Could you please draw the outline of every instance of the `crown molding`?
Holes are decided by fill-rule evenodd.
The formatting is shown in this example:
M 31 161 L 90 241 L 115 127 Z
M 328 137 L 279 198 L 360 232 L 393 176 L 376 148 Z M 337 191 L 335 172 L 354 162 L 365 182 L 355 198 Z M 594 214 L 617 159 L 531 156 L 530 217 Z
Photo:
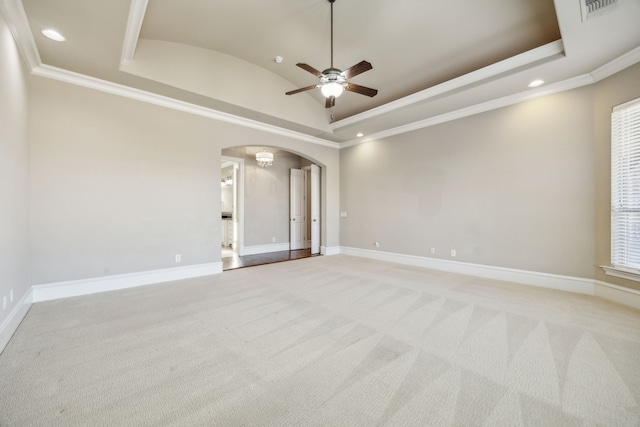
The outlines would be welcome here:
M 4 16 L 18 48 L 32 74 L 132 99 L 233 124 L 266 132 L 339 150 L 339 144 L 298 132 L 252 120 L 163 96 L 144 91 L 43 64 L 21 0 L 0 0 L 0 10 Z M 122 55 L 123 62 L 133 57 L 148 0 L 132 0 Z
M 134 56 L 141 29 L 148 4 L 148 0 L 131 0 L 131 4 L 126 28 L 125 35 L 121 57 L 121 63 L 132 60 Z
M 25 62 L 31 70 L 41 65 L 41 60 L 29 22 L 21 0 L 0 0 L 0 10 L 5 17 L 9 28 L 13 36 L 17 46 Z
M 640 47 L 637 47 L 605 64 L 589 73 L 585 74 L 553 84 L 519 93 L 436 116 L 376 133 L 364 138 L 355 139 L 341 143 L 340 148 L 347 148 L 374 140 L 385 138 L 451 121 L 499 108 L 530 100 L 538 97 L 545 96 L 593 84 L 640 62 Z
M 120 96 L 200 116 L 270 133 L 339 150 L 340 144 L 298 132 L 233 115 L 168 97 L 141 90 L 62 69 L 46 65 L 33 68 L 32 73 L 37 76 L 48 78 L 96 90 L 114 95 Z
M 332 128 L 334 130 L 385 114 L 459 89 L 464 87 L 540 61 L 549 59 L 557 55 L 564 54 L 564 46 L 561 40 L 550 43 L 461 76 L 429 88 L 364 112 L 332 123 Z
M 481 113 L 527 101 L 533 99 L 589 85 L 595 82 L 590 74 L 586 74 L 543 87 L 526 91 L 478 104 L 401 126 L 385 130 L 368 136 L 369 137 L 355 139 L 345 142 L 340 145 L 341 148 L 347 148 L 374 140 L 377 140 L 421 129 Z
M 532 99 L 592 84 L 610 76 L 640 61 L 640 46 L 589 73 L 546 86 L 478 104 L 379 132 L 366 137 L 339 143 L 193 104 L 43 64 L 21 0 L 0 0 L 0 10 L 4 15 L 21 54 L 33 74 L 152 104 L 278 135 L 335 149 L 346 148 L 374 140 L 390 137 L 522 102 Z M 393 111 L 458 89 L 535 62 L 547 59 L 559 54 L 564 54 L 564 44 L 559 40 L 540 47 L 390 103 L 331 124 L 333 130 Z M 125 61 L 133 59 L 148 0 L 132 0 L 121 59 Z
M 595 82 L 602 80 L 627 68 L 639 62 L 640 62 L 640 46 L 613 60 L 591 72 L 591 75 Z

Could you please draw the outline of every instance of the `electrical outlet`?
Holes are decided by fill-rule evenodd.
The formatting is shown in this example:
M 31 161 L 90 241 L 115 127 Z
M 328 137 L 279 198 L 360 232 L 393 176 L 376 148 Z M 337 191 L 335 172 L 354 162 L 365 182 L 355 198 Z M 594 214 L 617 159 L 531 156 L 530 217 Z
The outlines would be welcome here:
M 346 212 L 340 212 L 340 216 L 344 218 L 348 217 L 348 213 Z
M 430 252 L 431 254 L 435 254 L 435 248 L 430 248 Z
M 179 254 L 175 255 L 175 261 L 176 263 L 180 263 L 181 261 L 181 256 L 182 255 Z
M 451 249 L 451 255 L 452 257 L 456 257 L 457 256 L 456 251 L 455 249 Z
M 276 241 L 276 237 L 272 237 L 272 242 L 275 243 Z
M 3 310 L 6 310 L 7 306 L 7 297 L 5 296 L 3 296 Z
M 380 248 L 380 243 L 376 241 L 375 243 L 374 241 L 374 247 L 378 248 L 379 246 Z

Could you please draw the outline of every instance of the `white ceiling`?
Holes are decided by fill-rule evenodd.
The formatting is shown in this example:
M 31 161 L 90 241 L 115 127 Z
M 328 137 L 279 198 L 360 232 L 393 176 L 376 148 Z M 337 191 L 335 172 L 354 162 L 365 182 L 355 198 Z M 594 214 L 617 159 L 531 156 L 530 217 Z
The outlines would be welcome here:
M 334 65 L 343 70 L 365 59 L 373 65 L 373 69 L 350 79 L 354 83 L 380 90 L 375 98 L 348 92 L 337 99 L 335 108 L 327 110 L 318 90 L 287 96 L 286 91 L 318 83 L 316 77 L 294 65 L 300 61 L 320 70 L 330 67 L 330 6 L 327 0 L 253 0 L 233 1 L 211 0 L 0 0 L 0 5 L 24 51 L 32 44 L 37 69 L 66 71 L 174 99 L 181 102 L 307 135 L 314 140 L 351 143 L 361 131 L 368 138 L 402 132 L 454 117 L 493 108 L 540 94 L 588 84 L 606 73 L 607 65 L 613 71 L 640 61 L 640 0 L 618 0 L 618 4 L 583 22 L 580 0 L 489 0 L 482 2 L 454 0 L 443 2 L 407 0 L 336 0 L 334 7 Z M 62 43 L 50 41 L 40 34 L 41 28 L 55 27 L 68 38 Z M 539 89 L 528 89 L 527 83 L 539 77 L 547 83 Z M 285 59 L 280 65 L 273 60 L 278 55 Z

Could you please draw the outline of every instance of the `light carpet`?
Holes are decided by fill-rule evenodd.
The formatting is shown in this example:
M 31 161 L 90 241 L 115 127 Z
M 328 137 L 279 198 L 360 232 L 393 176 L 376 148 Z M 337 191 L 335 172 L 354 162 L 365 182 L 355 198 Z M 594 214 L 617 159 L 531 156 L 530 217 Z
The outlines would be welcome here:
M 68 426 L 183 425 L 258 426 L 639 426 L 640 418 L 640 311 L 591 297 L 339 255 L 319 257 L 230 271 L 214 276 L 34 304 L 0 358 L 0 426 Z

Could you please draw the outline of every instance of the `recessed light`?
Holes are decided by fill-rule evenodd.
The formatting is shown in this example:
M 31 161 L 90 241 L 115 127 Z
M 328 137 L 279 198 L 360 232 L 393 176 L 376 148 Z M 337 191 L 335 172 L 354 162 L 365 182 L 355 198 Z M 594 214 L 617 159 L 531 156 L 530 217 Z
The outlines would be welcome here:
M 43 29 L 41 32 L 44 36 L 52 40 L 60 42 L 67 40 L 64 36 L 57 31 L 53 29 Z
M 528 86 L 532 88 L 538 87 L 544 84 L 544 81 L 540 79 L 535 79 L 537 80 L 532 81 Z
M 363 137 L 364 135 L 364 134 L 360 132 L 360 134 L 359 132 L 356 136 L 359 138 Z

